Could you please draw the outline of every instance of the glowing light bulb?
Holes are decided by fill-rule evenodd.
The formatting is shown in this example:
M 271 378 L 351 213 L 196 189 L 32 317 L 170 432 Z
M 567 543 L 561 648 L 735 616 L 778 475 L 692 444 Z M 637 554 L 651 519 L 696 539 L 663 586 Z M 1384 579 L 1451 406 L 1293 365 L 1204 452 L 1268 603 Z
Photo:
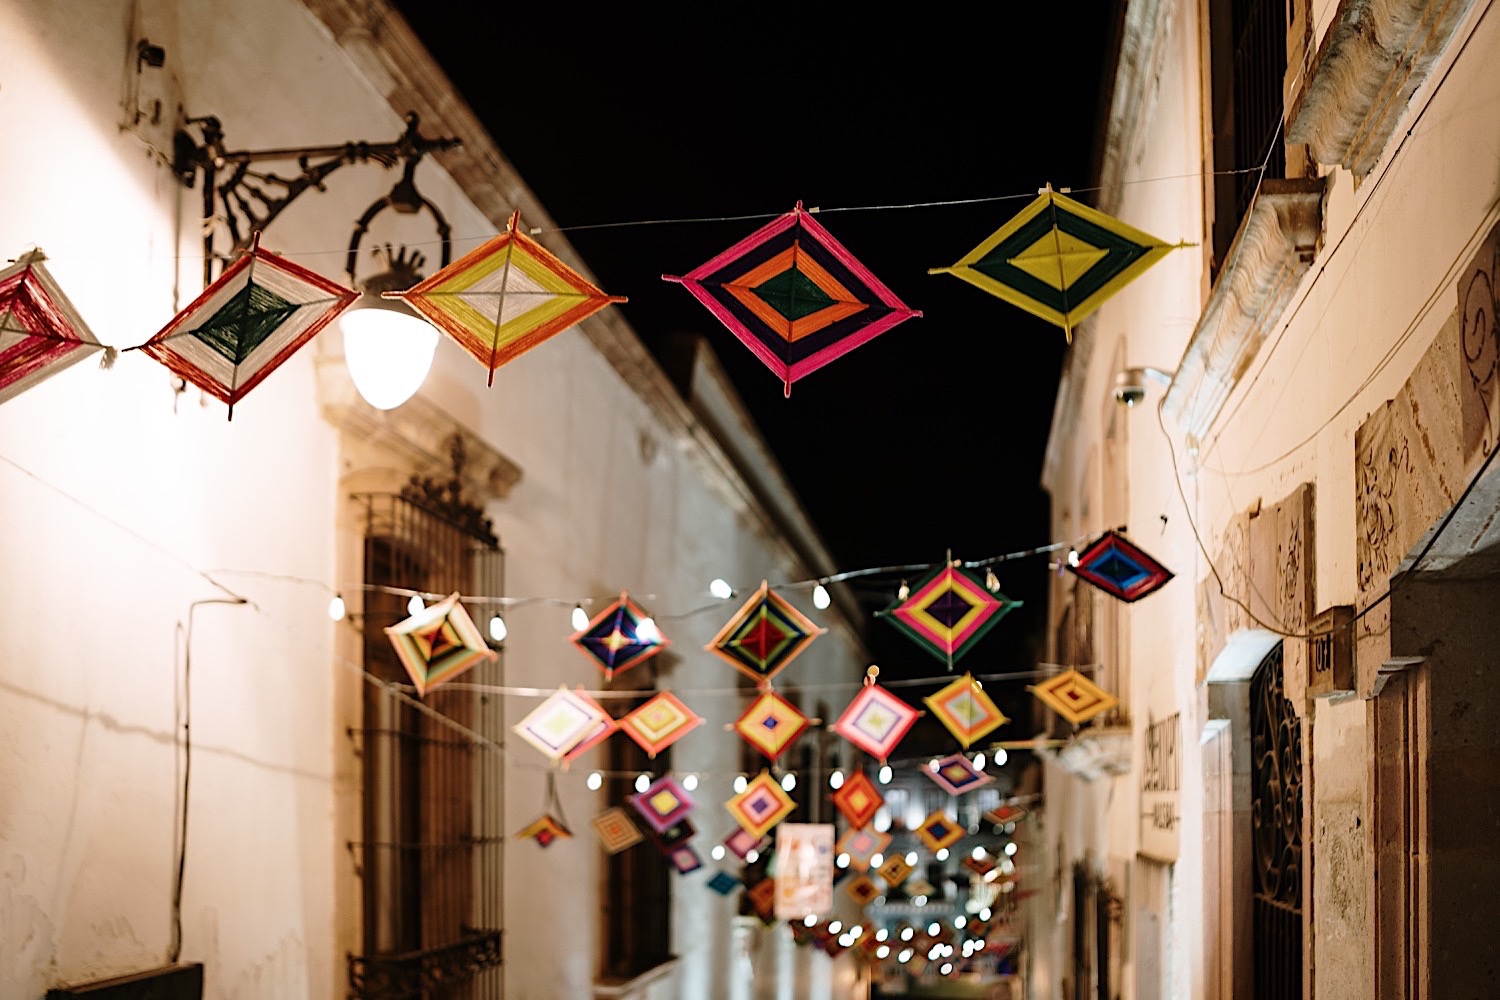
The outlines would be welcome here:
M 876 950 L 876 958 L 883 959 L 889 956 L 891 950 L 889 946 L 882 944 Z
M 491 639 L 496 643 L 503 642 L 506 638 L 508 634 L 508 630 L 503 618 L 497 614 L 492 616 L 488 624 L 488 628 Z
M 889 935 L 888 929 L 881 928 L 876 931 L 875 940 L 878 942 L 882 942 L 886 941 Z
M 709 592 L 714 597 L 723 600 L 730 598 L 733 594 L 733 589 L 727 582 L 721 578 L 716 578 L 709 584 Z
M 849 867 L 850 861 L 850 856 L 846 853 L 840 853 L 836 859 L 836 866 L 841 869 Z
M 898 956 L 898 962 L 903 963 L 907 963 L 913 955 L 913 949 L 904 949 Z
M 935 921 L 929 925 L 928 930 L 929 936 L 935 936 L 941 931 L 941 925 Z
M 603 780 L 601 772 L 595 771 L 588 776 L 586 783 L 589 790 L 597 790 L 602 787 Z
M 835 770 L 830 774 L 829 781 L 830 787 L 835 790 L 841 788 L 844 783 L 844 776 L 840 770 Z
M 586 630 L 589 624 L 589 619 L 588 615 L 581 606 L 581 604 L 576 604 L 571 614 L 571 623 L 575 632 L 580 632 Z
M 804 926 L 810 928 L 816 925 L 817 917 L 813 914 L 807 914 L 803 920 Z
M 327 612 L 330 619 L 335 622 L 343 620 L 345 618 L 347 611 L 345 603 L 341 595 L 336 594 L 330 601 L 328 607 Z
M 981 752 L 976 755 L 973 762 L 974 766 L 977 770 L 983 770 L 986 765 L 986 759 L 985 754 Z
M 982 921 L 988 921 L 991 916 L 991 910 L 988 906 L 979 911 L 979 919 Z
M 948 848 L 940 848 L 935 855 L 936 860 L 940 862 L 946 860 L 950 855 Z
M 789 772 L 782 777 L 781 785 L 784 790 L 790 792 L 796 787 L 796 779 L 793 773 Z
M 967 924 L 967 917 L 960 915 L 954 919 L 954 927 L 961 930 Z
M 901 930 L 900 939 L 903 941 L 911 941 L 914 935 L 914 929 L 910 927 L 906 927 Z
M 883 864 L 884 858 L 882 853 L 876 853 L 870 857 L 870 866 L 873 868 L 878 868 Z
M 814 607 L 820 610 L 827 609 L 831 603 L 831 598 L 829 592 L 823 584 L 819 583 L 814 589 L 812 595 L 812 599 Z
M 947 975 L 951 973 L 953 969 L 953 965 L 950 963 L 944 963 L 939 970 L 940 974 Z
M 881 784 L 888 784 L 892 780 L 893 770 L 889 765 L 883 765 L 878 772 L 878 779 Z
M 419 595 L 413 594 L 408 602 L 407 607 L 408 614 L 412 616 L 419 614 L 425 609 L 425 605 L 422 599 Z
M 1075 568 L 1080 565 L 1080 559 L 1079 554 L 1076 549 L 1074 549 L 1069 551 L 1067 558 L 1068 565 Z
M 711 850 L 711 856 L 714 861 L 722 860 L 725 856 L 726 851 L 723 845 L 715 845 Z
M 644 643 L 655 644 L 662 642 L 662 636 L 653 618 L 649 617 L 644 617 L 638 622 L 636 630 L 637 637 Z
M 748 864 L 754 864 L 759 859 L 759 851 L 752 849 L 747 852 L 745 859 Z
M 831 934 L 838 934 L 842 927 L 842 922 L 835 920 L 828 925 L 828 932 Z
M 856 924 L 847 932 L 851 937 L 856 938 L 862 935 L 864 928 L 860 925 Z
M 971 853 L 972 858 L 975 860 L 981 860 L 987 856 L 987 852 L 983 846 L 976 846 Z
M 873 823 L 874 827 L 877 832 L 884 833 L 888 831 L 892 824 L 892 820 L 888 810 L 883 804 L 877 811 Z
M 696 774 L 690 773 L 683 778 L 683 786 L 685 790 L 690 791 L 696 790 L 698 786 L 698 778 Z
M 917 852 L 911 851 L 906 854 L 905 859 L 906 863 L 911 866 L 915 866 L 919 860 Z
M 644 793 L 650 786 L 650 780 L 648 774 L 642 773 L 637 776 L 634 785 L 635 789 L 640 793 Z
M 1004 848 L 1004 853 L 1009 857 L 1013 857 L 1017 851 L 1017 845 L 1013 841 L 1007 843 Z
M 742 793 L 747 789 L 748 781 L 742 773 L 734 778 L 733 787 L 736 794 Z
M 939 770 L 940 764 L 938 758 L 932 758 L 928 764 L 930 771 L 935 773 Z
M 996 766 L 1004 766 L 1008 761 L 1008 754 L 1005 748 L 1000 748 L 994 751 L 994 762 Z
M 897 594 L 898 600 L 904 602 L 909 598 L 910 590 L 907 581 L 903 580 L 899 586 Z

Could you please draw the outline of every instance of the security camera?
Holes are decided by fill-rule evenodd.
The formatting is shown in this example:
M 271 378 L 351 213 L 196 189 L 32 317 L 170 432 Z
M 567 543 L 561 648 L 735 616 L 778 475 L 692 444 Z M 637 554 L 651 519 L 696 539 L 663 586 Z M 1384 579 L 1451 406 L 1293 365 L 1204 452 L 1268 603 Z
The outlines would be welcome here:
M 1117 373 L 1114 380 L 1113 395 L 1115 401 L 1129 408 L 1143 401 L 1145 397 L 1147 380 L 1155 381 L 1164 386 L 1171 385 L 1172 374 L 1155 368 L 1142 366 L 1124 369 Z

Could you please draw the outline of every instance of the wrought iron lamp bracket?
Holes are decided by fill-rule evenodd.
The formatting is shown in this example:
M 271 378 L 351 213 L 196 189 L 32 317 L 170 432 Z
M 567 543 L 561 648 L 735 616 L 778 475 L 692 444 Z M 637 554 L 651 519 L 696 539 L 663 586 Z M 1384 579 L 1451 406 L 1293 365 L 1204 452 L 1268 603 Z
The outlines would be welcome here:
M 173 168 L 179 182 L 192 189 L 200 172 L 203 178 L 204 284 L 210 284 L 219 269 L 250 245 L 255 235 L 277 218 L 292 202 L 309 189 L 323 191 L 326 178 L 345 164 L 374 162 L 387 169 L 403 164 L 403 175 L 390 194 L 371 205 L 357 223 L 349 248 L 348 270 L 351 274 L 360 240 L 375 215 L 388 206 L 405 215 L 425 209 L 433 216 L 443 243 L 443 262 L 447 264 L 449 227 L 439 210 L 416 190 L 413 180 L 416 165 L 427 153 L 458 148 L 462 141 L 455 137 L 429 138 L 420 134 L 418 114 L 410 112 L 405 116 L 406 130 L 396 141 L 381 143 L 353 141 L 333 145 L 256 150 L 226 150 L 222 124 L 216 116 L 189 118 L 175 135 Z M 289 176 L 255 168 L 256 163 L 295 162 L 299 173 Z M 220 223 L 227 232 L 232 245 L 221 252 L 215 245 Z M 195 139 L 186 127 L 196 127 L 201 140 Z

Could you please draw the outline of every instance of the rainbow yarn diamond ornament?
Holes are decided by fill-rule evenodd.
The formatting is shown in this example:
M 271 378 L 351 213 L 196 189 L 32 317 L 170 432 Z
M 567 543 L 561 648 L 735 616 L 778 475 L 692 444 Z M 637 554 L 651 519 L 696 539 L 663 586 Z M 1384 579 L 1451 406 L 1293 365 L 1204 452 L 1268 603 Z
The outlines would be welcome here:
M 656 627 L 652 619 L 622 591 L 618 599 L 591 620 L 587 627 L 572 636 L 571 641 L 603 670 L 607 680 L 612 680 L 614 675 L 638 664 L 662 651 L 671 643 Z
M 761 838 L 795 808 L 795 804 L 782 788 L 765 770 L 747 783 L 746 789 L 725 803 L 730 814 L 745 832 L 754 837 Z
M 618 721 L 618 727 L 653 758 L 661 751 L 701 724 L 703 720 L 670 692 L 662 691 Z
M 853 771 L 851 775 L 831 796 L 832 801 L 848 822 L 851 828 L 858 829 L 867 826 L 884 803 L 884 798 L 861 768 Z
M 951 560 L 939 570 L 929 576 L 879 615 L 951 668 L 973 644 L 1009 612 L 1022 604 L 989 589 L 984 581 L 953 564 Z
M 1001 713 L 971 674 L 966 673 L 932 695 L 924 698 L 924 702 L 933 713 L 966 749 L 972 744 L 1009 720 Z
M 990 783 L 994 779 L 976 768 L 965 754 L 954 754 L 934 762 L 936 764 L 923 769 L 927 776 L 951 795 L 958 795 Z
M 949 818 L 940 810 L 934 810 L 915 831 L 924 844 L 934 853 L 955 843 L 965 835 L 965 828 Z
M 630 803 L 657 834 L 664 834 L 676 824 L 685 819 L 695 804 L 694 800 L 674 777 L 666 774 L 650 784 L 645 791 L 629 797 Z
M 878 668 L 873 666 L 868 669 L 863 687 L 833 726 L 834 730 L 847 740 L 884 764 L 895 747 L 906 734 L 919 716 L 919 712 L 876 683 Z
M 384 630 L 420 696 L 480 663 L 496 659 L 498 654 L 488 647 L 460 600 L 460 595 L 456 593 Z
M 1103 690 L 1075 669 L 1071 669 L 1029 689 L 1034 695 L 1055 712 L 1075 725 L 1079 725 L 1116 706 L 1118 702 L 1116 698 Z
M 1098 588 L 1125 602 L 1132 603 L 1160 588 L 1173 577 L 1172 573 L 1117 531 L 1111 529 L 1089 544 L 1077 557 L 1076 564 L 1070 557 L 1066 566 L 1073 573 Z
M 794 382 L 904 321 L 922 314 L 909 308 L 805 210 L 799 200 L 793 211 L 776 219 L 684 276 L 663 275 L 664 280 L 680 283 L 781 379 L 787 396 Z
M 600 813 L 591 821 L 591 825 L 602 848 L 609 854 L 616 854 L 644 840 L 644 836 L 623 808 L 612 807 Z
M 872 858 L 876 855 L 883 854 L 893 840 L 892 834 L 860 829 L 849 829 L 840 839 L 835 848 L 836 853 L 847 855 L 849 860 L 849 866 L 860 871 L 868 871 Z
M 766 683 L 827 630 L 817 626 L 777 593 L 770 590 L 767 581 L 762 581 L 760 587 L 705 648 L 726 661 L 737 670 L 759 683 Z
M 514 731 L 554 762 L 561 760 L 582 741 L 596 735 L 602 720 L 608 719 L 599 705 L 586 695 L 560 687 L 545 699 L 513 727 Z
M 519 211 L 512 213 L 505 231 L 407 290 L 382 293 L 384 297 L 400 299 L 446 333 L 488 371 L 491 385 L 497 368 L 612 303 L 626 302 L 624 297 L 606 295 L 536 241 L 518 230 Z
M 795 741 L 807 727 L 809 720 L 792 704 L 770 689 L 765 688 L 734 725 L 734 729 L 743 739 L 773 762 L 777 760 L 783 751 Z

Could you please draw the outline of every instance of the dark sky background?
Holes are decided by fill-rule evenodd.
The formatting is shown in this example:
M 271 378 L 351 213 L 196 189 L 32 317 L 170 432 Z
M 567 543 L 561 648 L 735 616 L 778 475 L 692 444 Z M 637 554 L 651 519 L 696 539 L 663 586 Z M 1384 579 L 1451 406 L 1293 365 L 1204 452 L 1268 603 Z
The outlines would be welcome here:
M 883 20 L 879 5 L 789 6 L 773 17 L 768 9 L 637 5 L 508 4 L 501 15 L 477 18 L 469 5 L 406 1 L 399 8 L 559 226 L 763 214 L 767 219 L 572 229 L 566 234 L 605 291 L 630 297 L 620 309 L 649 349 L 677 332 L 706 335 L 842 570 L 991 557 L 1052 542 L 1040 470 L 1064 348 L 1063 331 L 949 275 L 928 276 L 927 268 L 952 264 L 1026 205 L 1046 183 L 1080 192 L 1092 184 L 1091 156 L 1113 4 L 999 5 L 977 18 L 957 7 L 903 8 L 902 17 Z M 792 392 L 683 288 L 660 277 L 687 272 L 801 201 L 822 209 L 819 221 L 922 318 L 908 320 L 794 384 Z M 1024 602 L 959 661 L 975 674 L 1029 669 L 1045 618 L 1046 556 L 997 566 L 1003 593 Z M 890 626 L 872 619 L 866 629 L 872 654 L 887 677 L 941 675 L 944 666 Z M 855 591 L 870 615 L 892 602 L 898 579 L 873 576 Z M 1023 683 L 988 688 L 1009 716 L 1030 708 Z M 970 199 L 995 199 L 962 205 L 832 211 Z M 935 720 L 923 719 L 910 739 L 941 736 Z M 906 687 L 901 694 L 913 702 L 930 689 Z

